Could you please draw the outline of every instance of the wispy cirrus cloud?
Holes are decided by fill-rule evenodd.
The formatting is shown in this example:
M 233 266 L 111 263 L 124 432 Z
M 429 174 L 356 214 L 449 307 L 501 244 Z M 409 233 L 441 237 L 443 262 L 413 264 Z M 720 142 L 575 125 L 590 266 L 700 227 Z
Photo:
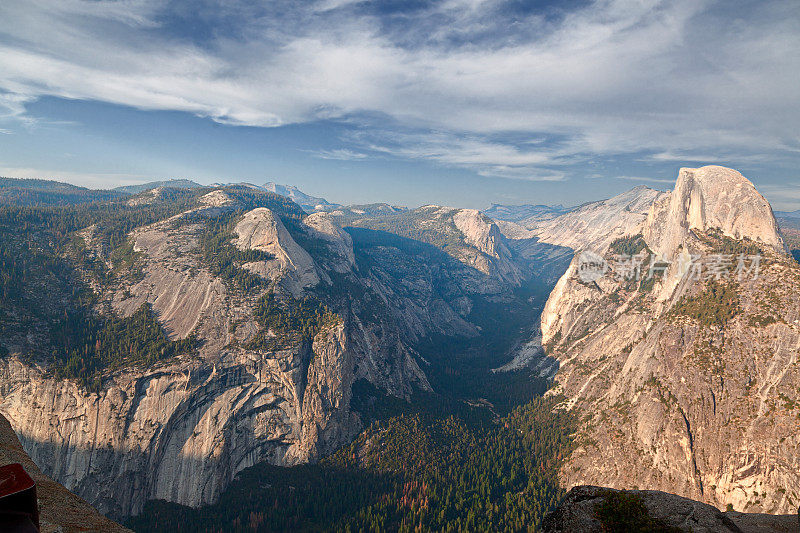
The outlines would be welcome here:
M 565 178 L 566 173 L 553 167 L 566 164 L 564 151 L 551 147 L 541 147 L 538 141 L 518 143 L 500 140 L 491 136 L 470 134 L 456 134 L 445 132 L 391 130 L 369 129 L 345 137 L 355 145 L 362 146 L 370 152 L 409 159 L 434 161 L 444 166 L 471 169 L 482 176 L 535 181 L 559 181 Z
M 665 184 L 669 184 L 671 185 L 675 183 L 675 179 L 660 178 L 640 176 L 615 176 L 616 180 L 617 179 L 628 181 L 643 182 Z
M 726 157 L 735 157 L 739 162 L 760 163 L 770 159 L 770 155 L 762 153 L 760 154 L 731 154 L 729 150 L 722 150 L 718 153 L 686 151 L 670 152 L 658 152 L 647 156 L 645 160 L 657 161 L 661 162 L 666 161 L 671 161 L 695 163 L 714 163 Z
M 787 211 L 800 209 L 800 180 L 795 180 L 792 182 L 788 182 L 784 184 L 763 184 L 759 186 L 759 190 L 770 202 L 773 207 L 778 210 L 787 210 Z
M 569 167 L 591 155 L 650 153 L 653 161 L 683 160 L 681 154 L 710 155 L 732 152 L 745 161 L 780 154 L 796 158 L 799 147 L 800 93 L 796 88 L 796 73 L 800 71 L 800 17 L 792 0 L 774 0 L 756 5 L 706 0 L 599 0 L 567 10 L 553 6 L 524 10 L 519 3 L 451 0 L 398 8 L 376 3 L 339 0 L 304 3 L 281 1 L 261 5 L 238 1 L 182 3 L 163 0 L 5 0 L 0 9 L 0 113 L 8 119 L 24 119 L 26 103 L 43 96 L 96 100 L 147 109 L 179 110 L 227 124 L 270 127 L 321 120 L 345 120 L 365 114 L 378 118 L 362 123 L 365 131 L 386 129 L 389 123 L 417 133 L 371 146 L 375 152 L 471 169 L 482 175 L 542 179 L 569 176 Z M 558 147 L 536 144 L 527 149 L 519 139 L 543 134 L 561 137 Z M 345 150 L 364 154 L 357 143 Z
M 9 121 L 20 122 L 24 124 L 30 124 L 33 120 L 26 115 L 26 110 L 25 105 L 35 99 L 34 97 L 22 94 L 8 92 L 4 92 L 0 86 L 0 121 Z M 10 132 L 10 130 L 4 129 L 3 132 Z
M 356 161 L 366 159 L 370 156 L 366 154 L 347 149 L 334 149 L 332 150 L 324 150 L 310 151 L 314 156 L 323 159 L 347 161 Z

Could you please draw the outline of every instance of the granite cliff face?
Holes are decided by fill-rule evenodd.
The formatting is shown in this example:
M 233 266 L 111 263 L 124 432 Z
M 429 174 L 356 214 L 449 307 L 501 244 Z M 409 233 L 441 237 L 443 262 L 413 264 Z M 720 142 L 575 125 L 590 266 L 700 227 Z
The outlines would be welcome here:
M 148 303 L 171 340 L 195 337 L 202 343 L 198 351 L 148 365 L 115 367 L 104 372 L 100 392 L 90 392 L 71 380 L 55 378 L 41 358 L 30 358 L 20 346 L 0 361 L 0 412 L 8 418 L 29 454 L 44 471 L 103 511 L 117 517 L 136 514 L 147 499 L 162 499 L 192 506 L 214 501 L 239 471 L 260 461 L 285 466 L 319 459 L 349 440 L 361 429 L 361 420 L 350 408 L 352 383 L 363 378 L 392 396 L 407 397 L 415 390 L 431 388 L 412 345 L 430 335 L 471 337 L 479 333 L 469 314 L 476 299 L 509 300 L 520 276 L 498 231 L 474 212 L 459 218 L 469 251 L 455 258 L 439 250 L 366 229 L 350 234 L 328 214 L 301 215 L 255 205 L 224 188 L 205 193 L 193 208 L 129 232 L 133 262 L 104 283 L 93 283 L 99 292 L 97 309 L 125 318 Z M 267 293 L 289 307 L 308 301 L 323 303 L 332 315 L 307 337 L 292 336 L 265 326 L 257 311 Z M 264 283 L 243 291 L 222 275 L 225 269 L 213 269 L 203 251 L 203 239 L 216 226 L 228 251 L 248 257 L 233 270 L 258 276 Z M 107 259 L 108 250 L 94 249 L 91 238 L 85 240 L 86 253 Z M 492 257 L 489 267 L 471 258 Z
M 644 237 L 653 251 L 666 255 L 673 255 L 694 231 L 704 232 L 714 229 L 733 239 L 749 239 L 780 250 L 783 244 L 778 231 L 778 226 L 769 204 L 756 190 L 752 183 L 737 171 L 719 166 L 707 166 L 697 169 L 681 168 L 675 188 L 670 195 L 659 199 L 651 206 L 644 229 Z
M 536 372 L 543 376 L 551 375 L 558 368 L 554 360 L 543 357 L 542 343 L 549 341 L 553 330 L 552 323 L 560 319 L 556 306 L 562 300 L 557 296 L 564 291 L 570 275 L 564 275 L 567 270 L 576 268 L 573 262 L 576 252 L 583 250 L 598 250 L 602 253 L 613 240 L 627 234 L 639 232 L 647 219 L 649 210 L 654 201 L 669 196 L 665 193 L 640 186 L 606 200 L 589 203 L 572 209 L 546 210 L 545 215 L 539 210 L 526 218 L 511 217 L 518 221 L 497 220 L 496 224 L 506 238 L 507 244 L 514 254 L 534 266 L 535 274 L 555 285 L 553 293 L 547 302 L 542 314 L 541 331 L 536 331 L 530 340 L 519 347 L 512 361 L 497 370 L 512 370 L 532 364 Z M 501 211 L 500 216 L 509 217 Z
M 524 266 L 514 259 L 507 240 L 493 220 L 474 209 L 463 209 L 434 205 L 428 205 L 412 210 L 400 210 L 379 204 L 374 206 L 332 212 L 341 223 L 380 231 L 392 228 L 400 228 L 399 235 L 437 247 L 472 270 L 489 276 L 490 285 L 485 289 L 489 292 L 501 292 L 509 286 L 518 286 L 522 283 Z M 470 289 L 480 289 L 477 284 Z
M 26 453 L 8 421 L 0 415 L 0 466 L 19 462 L 35 482 L 40 516 L 41 533 L 77 533 L 89 531 L 100 533 L 130 533 L 130 530 L 100 514 L 86 502 L 43 474 L 39 468 Z
M 697 169 L 681 169 L 674 192 L 653 202 L 645 222 L 624 229 L 625 238 L 613 241 L 599 252 L 607 267 L 594 277 L 585 275 L 586 257 L 576 257 L 550 296 L 542 317 L 542 334 L 548 357 L 557 362 L 557 391 L 566 395 L 565 409 L 577 408 L 582 417 L 579 446 L 561 471 L 565 485 L 595 484 L 621 488 L 643 487 L 674 493 L 721 507 L 732 505 L 737 511 L 792 513 L 800 501 L 800 421 L 797 398 L 800 382 L 800 267 L 785 254 L 769 204 L 739 172 L 717 166 Z M 629 254 L 639 254 L 642 275 L 637 277 Z
M 588 203 L 572 209 L 553 209 L 546 211 L 546 217 L 539 211 L 526 218 L 511 220 L 498 219 L 496 223 L 500 231 L 507 239 L 507 245 L 513 253 L 536 266 L 537 272 L 554 282 L 562 277 L 576 251 L 587 250 L 604 251 L 613 240 L 622 236 L 638 232 L 646 220 L 652 203 L 669 195 L 644 186 L 640 186 L 606 200 Z
M 315 286 L 320 282 L 313 260 L 309 254 L 297 244 L 279 219 L 268 208 L 256 208 L 246 213 L 237 224 L 234 231 L 237 236 L 236 245 L 240 250 L 258 250 L 273 255 L 273 259 L 243 264 L 245 268 L 267 279 L 280 279 L 295 294 L 301 294 L 303 289 Z
M 589 249 L 601 251 L 615 239 L 622 236 L 635 233 L 647 218 L 650 207 L 655 201 L 665 197 L 667 193 L 641 186 L 606 200 L 586 204 L 554 218 L 543 220 L 538 217 L 524 219 L 516 224 L 530 231 L 530 236 L 537 237 L 541 242 L 578 250 Z
M 462 233 L 465 243 L 479 252 L 478 254 L 461 251 L 460 255 L 461 261 L 489 275 L 494 275 L 514 285 L 519 285 L 523 279 L 519 268 L 513 260 L 512 255 L 498 226 L 478 211 L 470 209 L 460 209 L 452 215 L 453 222 L 458 230 Z

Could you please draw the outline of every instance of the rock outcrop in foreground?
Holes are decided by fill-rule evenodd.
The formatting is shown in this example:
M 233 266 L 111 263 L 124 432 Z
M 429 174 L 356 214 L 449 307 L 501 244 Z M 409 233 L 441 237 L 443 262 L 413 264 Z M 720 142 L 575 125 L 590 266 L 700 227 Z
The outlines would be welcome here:
M 86 502 L 43 474 L 37 466 L 26 453 L 8 421 L 0 414 L 0 467 L 12 463 L 20 463 L 36 483 L 37 497 L 39 501 L 40 523 L 42 533 L 76 533 L 90 531 L 100 533 L 123 533 L 131 531 L 100 514 Z
M 734 511 L 723 512 L 713 506 L 664 492 L 647 490 L 620 491 L 594 486 L 578 486 L 569 491 L 558 507 L 545 518 L 543 525 L 543 533 L 602 533 L 609 530 L 610 522 L 625 520 L 628 524 L 649 525 L 656 528 L 649 531 L 707 533 L 794 533 L 800 531 L 799 515 L 773 515 L 754 513 L 742 513 Z
M 606 260 L 605 268 L 587 277 L 585 257 L 577 256 L 551 294 L 540 321 L 547 356 L 557 361 L 556 390 L 567 397 L 564 408 L 577 410 L 581 417 L 578 445 L 561 472 L 564 486 L 599 484 L 620 488 L 645 487 L 678 494 L 723 508 L 730 504 L 740 512 L 792 513 L 800 503 L 800 266 L 785 253 L 769 204 L 740 173 L 720 166 L 681 170 L 674 192 L 655 200 L 646 219 L 597 252 L 595 264 Z M 641 259 L 639 275 L 634 264 Z

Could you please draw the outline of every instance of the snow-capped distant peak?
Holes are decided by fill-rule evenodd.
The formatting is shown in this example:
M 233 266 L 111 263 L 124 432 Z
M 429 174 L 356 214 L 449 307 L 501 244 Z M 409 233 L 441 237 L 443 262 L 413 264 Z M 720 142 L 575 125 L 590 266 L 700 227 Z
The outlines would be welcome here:
M 309 195 L 294 186 L 278 184 L 274 182 L 267 182 L 262 188 L 268 191 L 288 198 L 296 203 L 307 212 L 327 211 L 342 207 L 338 204 L 329 203 L 326 199 Z

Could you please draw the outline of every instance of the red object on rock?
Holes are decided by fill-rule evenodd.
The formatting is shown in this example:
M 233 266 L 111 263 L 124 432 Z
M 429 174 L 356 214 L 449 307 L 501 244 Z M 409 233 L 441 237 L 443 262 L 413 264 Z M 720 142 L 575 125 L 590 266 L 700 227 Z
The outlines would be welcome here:
M 35 481 L 29 476 L 20 463 L 13 463 L 0 467 L 0 498 L 6 497 L 35 487 Z
M 30 477 L 21 464 L 13 463 L 0 467 L 0 531 L 17 532 L 38 532 L 40 527 L 35 481 Z

